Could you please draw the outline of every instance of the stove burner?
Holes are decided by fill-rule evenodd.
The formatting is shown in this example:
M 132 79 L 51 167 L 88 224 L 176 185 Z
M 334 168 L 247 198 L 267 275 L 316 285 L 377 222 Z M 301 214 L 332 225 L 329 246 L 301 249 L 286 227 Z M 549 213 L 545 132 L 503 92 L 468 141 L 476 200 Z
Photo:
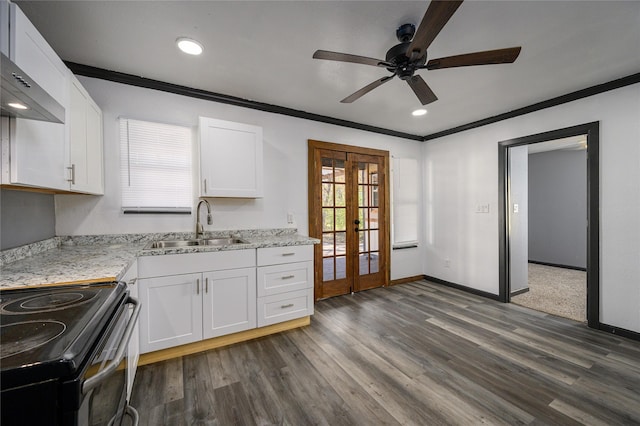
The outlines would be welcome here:
M 27 321 L 6 325 L 0 326 L 0 341 L 2 341 L 2 345 L 0 345 L 0 359 L 4 359 L 36 348 L 49 342 L 61 335 L 66 330 L 66 326 L 63 322 L 48 320 L 42 321 Z
M 25 297 L 11 301 L 5 304 L 0 308 L 0 312 L 4 314 L 10 314 L 14 315 L 23 314 L 49 312 L 61 310 L 74 306 L 77 306 L 88 302 L 95 297 L 97 293 L 92 291 L 75 290 L 77 291 L 57 291 L 42 295 L 30 296 Z
M 43 309 L 54 307 L 58 307 L 66 305 L 82 300 L 83 295 L 78 293 L 53 293 L 51 294 L 37 297 L 24 301 L 19 307 L 26 309 Z

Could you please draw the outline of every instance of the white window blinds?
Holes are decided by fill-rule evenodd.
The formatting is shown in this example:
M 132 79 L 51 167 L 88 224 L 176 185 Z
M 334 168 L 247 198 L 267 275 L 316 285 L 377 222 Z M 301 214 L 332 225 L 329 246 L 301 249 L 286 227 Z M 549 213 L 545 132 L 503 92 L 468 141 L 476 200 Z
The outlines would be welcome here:
M 191 128 L 159 123 L 120 118 L 121 175 L 122 187 L 122 208 L 124 213 L 190 213 L 193 199 L 192 188 L 192 139 Z
M 409 158 L 394 158 L 392 171 L 393 179 L 392 207 L 393 227 L 393 248 L 399 248 L 412 247 L 418 245 L 418 227 L 419 195 L 419 176 L 418 163 L 417 159 Z

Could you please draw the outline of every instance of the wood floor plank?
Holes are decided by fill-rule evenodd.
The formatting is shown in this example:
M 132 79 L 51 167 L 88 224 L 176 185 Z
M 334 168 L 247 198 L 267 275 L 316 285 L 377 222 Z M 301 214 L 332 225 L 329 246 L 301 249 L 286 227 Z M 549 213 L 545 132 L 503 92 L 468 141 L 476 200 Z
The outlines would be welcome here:
M 139 368 L 131 402 L 140 413 L 140 425 L 426 425 L 525 424 L 529 425 L 640 424 L 640 342 L 589 329 L 583 324 L 509 304 L 504 304 L 422 280 L 318 301 L 310 326 Z

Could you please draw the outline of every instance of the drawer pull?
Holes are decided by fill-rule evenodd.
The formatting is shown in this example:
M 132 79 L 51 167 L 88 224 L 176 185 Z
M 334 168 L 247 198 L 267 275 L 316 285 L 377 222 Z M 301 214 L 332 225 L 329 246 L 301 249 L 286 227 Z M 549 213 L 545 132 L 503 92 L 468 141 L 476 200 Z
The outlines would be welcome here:
M 286 276 L 282 276 L 281 279 L 283 280 L 290 279 L 295 277 L 295 275 L 288 275 Z
M 283 309 L 287 308 L 292 307 L 295 305 L 292 303 L 288 303 L 290 304 L 282 305 L 281 304 L 281 308 Z
M 287 253 L 283 253 L 282 256 L 292 256 L 296 254 L 292 252 L 291 252 Z

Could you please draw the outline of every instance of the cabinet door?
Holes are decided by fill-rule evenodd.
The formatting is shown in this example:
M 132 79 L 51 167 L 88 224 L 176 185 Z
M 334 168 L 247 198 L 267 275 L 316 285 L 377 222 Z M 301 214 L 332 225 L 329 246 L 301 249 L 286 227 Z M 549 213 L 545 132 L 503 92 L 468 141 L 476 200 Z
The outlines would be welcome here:
M 201 274 L 186 274 L 162 277 L 142 279 L 138 280 L 142 307 L 140 318 L 140 346 L 141 353 L 145 353 L 202 340 L 202 289 Z
M 204 278 L 203 322 L 204 338 L 209 338 L 246 330 L 256 328 L 256 268 L 237 269 L 211 272 L 203 274 Z
M 12 119 L 10 135 L 10 173 L 8 178 L 3 175 L 3 183 L 64 190 L 69 190 L 68 173 L 67 129 L 65 124 L 52 123 L 21 119 Z M 15 4 L 11 4 L 10 41 L 10 57 L 19 67 L 67 110 L 65 122 L 69 119 L 68 107 L 69 103 L 67 68 L 57 55 L 22 12 Z
M 75 77 L 71 76 L 70 117 L 69 121 L 70 139 L 70 161 L 72 169 L 72 177 L 70 189 L 75 192 L 79 192 L 95 194 L 103 194 L 102 139 L 102 115 L 101 111 Z
M 263 167 L 262 128 L 260 127 L 208 118 L 200 117 L 199 121 L 200 173 L 200 196 L 211 197 L 234 197 L 259 198 L 263 196 Z
M 8 181 L 3 178 L 3 183 L 8 184 L 21 185 L 60 190 L 68 190 L 69 186 L 67 165 L 68 161 L 66 147 L 65 128 L 63 124 L 43 122 L 16 118 L 8 120 L 9 130 L 8 144 L 10 152 L 8 159 Z M 7 166 L 3 161 L 3 167 Z

